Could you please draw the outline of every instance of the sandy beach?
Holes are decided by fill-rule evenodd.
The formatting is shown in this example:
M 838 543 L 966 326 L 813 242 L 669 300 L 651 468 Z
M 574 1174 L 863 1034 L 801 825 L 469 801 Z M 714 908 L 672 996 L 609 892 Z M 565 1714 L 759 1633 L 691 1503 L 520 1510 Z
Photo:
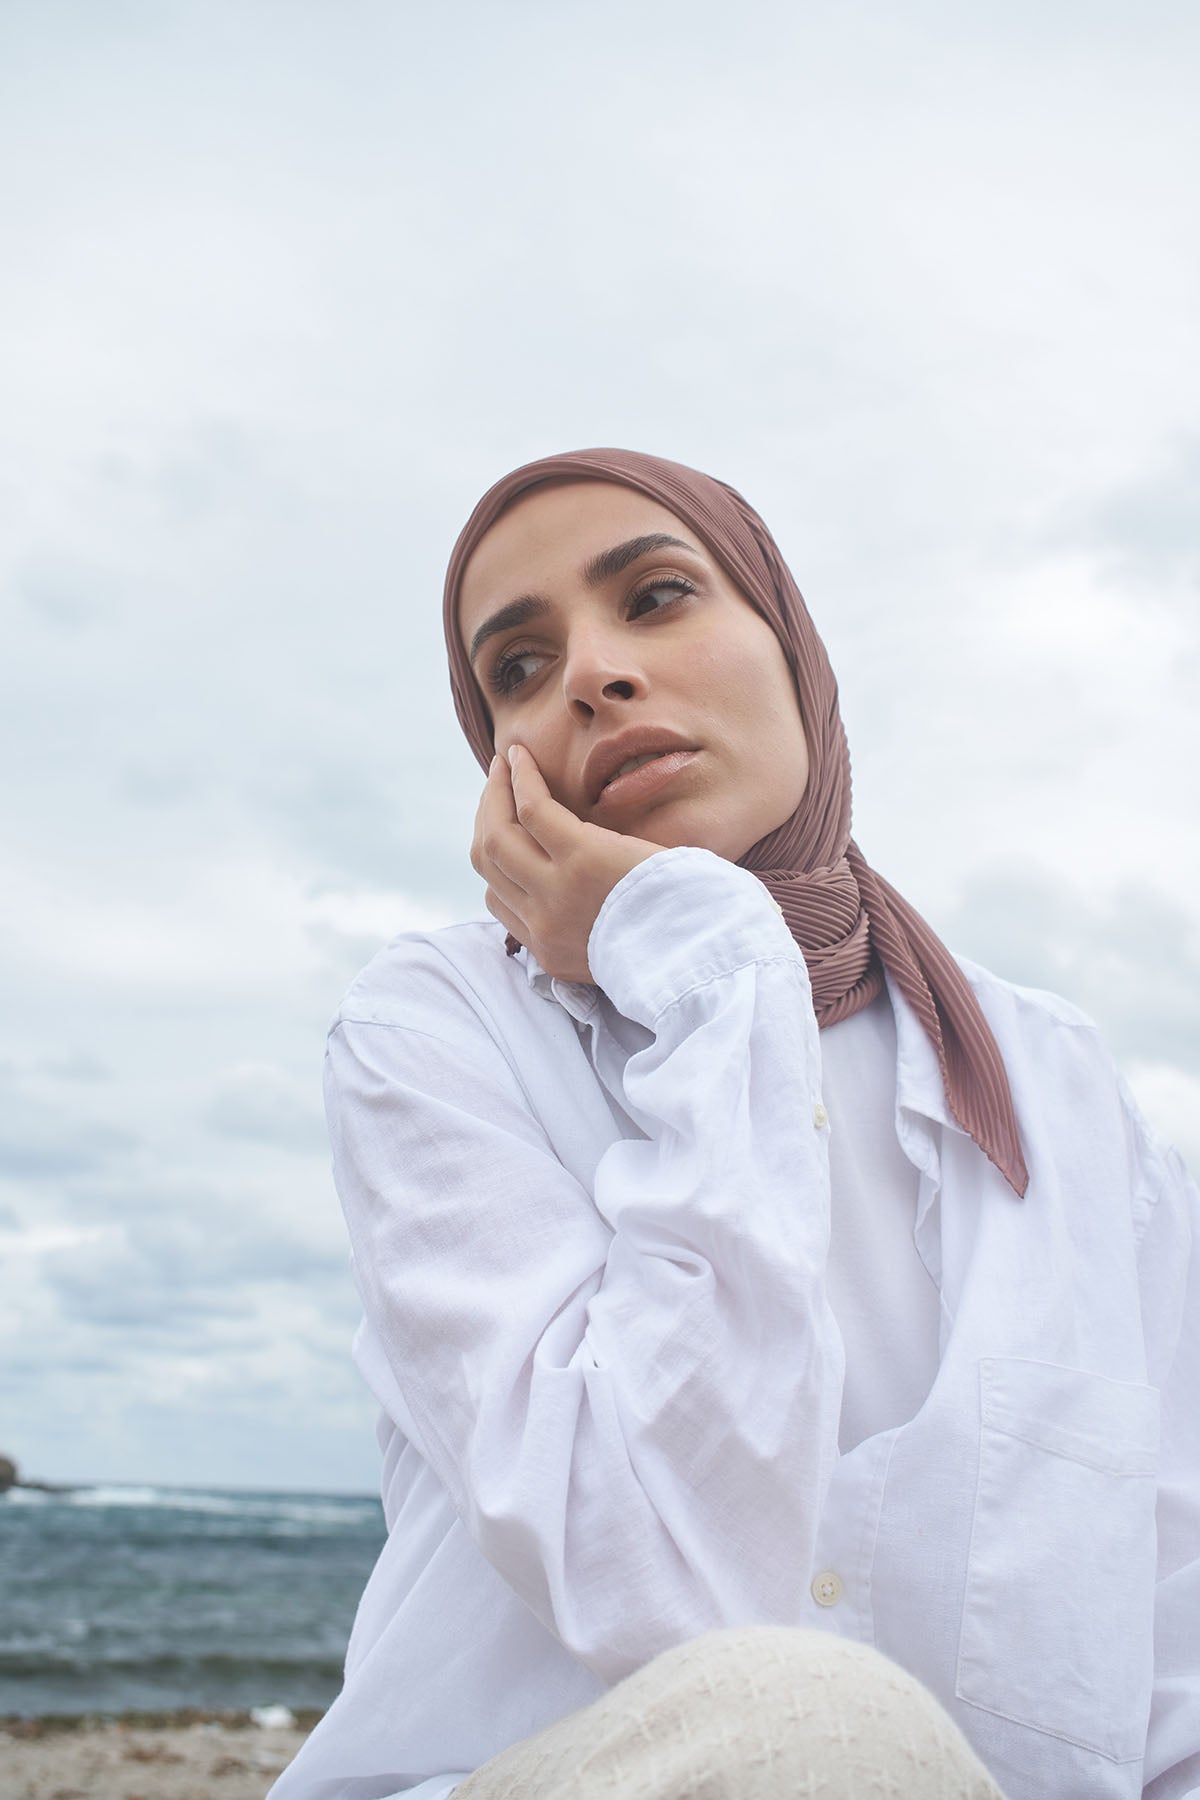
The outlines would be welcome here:
M 278 1773 L 293 1758 L 318 1715 L 301 1713 L 290 1725 L 257 1725 L 247 1713 L 182 1712 L 158 1715 L 133 1714 L 117 1719 L 0 1719 L 0 1790 L 5 1800 L 261 1800 Z

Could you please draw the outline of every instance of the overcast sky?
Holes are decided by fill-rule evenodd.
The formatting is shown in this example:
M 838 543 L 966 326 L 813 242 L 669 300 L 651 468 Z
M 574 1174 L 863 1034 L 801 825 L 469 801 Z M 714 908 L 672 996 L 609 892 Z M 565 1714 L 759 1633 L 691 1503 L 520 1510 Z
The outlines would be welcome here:
M 438 640 L 441 575 L 456 530 L 490 481 L 530 456 L 598 443 L 650 450 L 706 468 L 742 490 L 773 527 L 831 649 L 854 759 L 858 842 L 954 946 L 1014 979 L 1060 990 L 1097 1017 L 1150 1118 L 1200 1167 L 1200 843 L 1195 808 L 1200 667 L 1199 14 L 1193 5 L 1018 0 L 1005 6 L 744 0 L 742 4 L 232 0 L 7 0 L 0 15 L 0 605 L 0 833 L 0 1446 L 41 1477 L 373 1489 L 373 1409 L 347 1356 L 357 1312 L 319 1112 L 324 1029 L 350 976 L 395 930 L 481 911 L 466 852 L 480 777 L 455 728 Z

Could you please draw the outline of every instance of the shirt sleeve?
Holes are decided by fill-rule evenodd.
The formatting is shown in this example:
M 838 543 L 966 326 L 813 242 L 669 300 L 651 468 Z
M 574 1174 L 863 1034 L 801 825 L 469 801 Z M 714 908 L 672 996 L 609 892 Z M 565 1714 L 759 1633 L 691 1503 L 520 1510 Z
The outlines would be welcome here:
M 1171 1152 L 1161 1155 L 1161 1180 L 1141 1245 L 1140 1260 L 1143 1304 L 1152 1374 L 1162 1393 L 1162 1428 L 1158 1507 L 1158 1572 L 1155 1615 L 1155 1678 L 1144 1768 L 1146 1800 L 1200 1800 L 1200 1196 L 1178 1156 Z
M 336 1179 L 348 1222 L 364 1306 L 403 1395 L 413 1434 L 482 1552 L 567 1649 L 607 1682 L 618 1679 L 669 1645 L 726 1622 L 794 1620 L 808 1579 L 818 1520 L 836 1456 L 843 1349 L 824 1294 L 830 1190 L 816 1026 L 804 960 L 757 878 L 704 851 L 680 849 L 644 861 L 612 891 L 592 932 L 588 956 L 597 984 L 646 1039 L 625 1065 L 623 1103 L 644 1134 L 609 1146 L 588 1187 L 555 1156 L 501 1036 L 480 1028 L 478 1009 L 447 993 L 436 1032 L 343 1018 L 330 1038 L 326 1085 Z

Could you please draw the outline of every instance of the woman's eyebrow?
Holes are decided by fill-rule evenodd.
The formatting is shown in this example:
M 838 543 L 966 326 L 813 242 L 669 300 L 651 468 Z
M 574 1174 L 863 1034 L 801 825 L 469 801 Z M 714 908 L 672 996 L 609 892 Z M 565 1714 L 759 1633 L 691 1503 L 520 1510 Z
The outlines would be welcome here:
M 531 619 L 543 616 L 551 610 L 551 602 L 542 596 L 527 595 L 506 604 L 482 623 L 472 637 L 469 649 L 469 660 L 473 664 L 481 648 L 489 638 L 503 631 L 528 623 Z
M 692 545 L 665 533 L 651 533 L 637 537 L 598 553 L 584 565 L 583 576 L 587 586 L 598 586 L 620 573 L 631 563 L 651 551 L 669 547 L 680 548 L 697 553 Z
M 665 533 L 650 533 L 628 540 L 596 554 L 583 567 L 583 579 L 588 587 L 596 587 L 620 573 L 633 562 L 650 552 L 669 547 L 683 549 L 698 555 L 694 546 Z M 473 635 L 469 649 L 469 660 L 473 664 L 484 643 L 497 633 L 523 625 L 551 610 L 551 602 L 541 595 L 524 595 L 508 603 L 483 622 Z

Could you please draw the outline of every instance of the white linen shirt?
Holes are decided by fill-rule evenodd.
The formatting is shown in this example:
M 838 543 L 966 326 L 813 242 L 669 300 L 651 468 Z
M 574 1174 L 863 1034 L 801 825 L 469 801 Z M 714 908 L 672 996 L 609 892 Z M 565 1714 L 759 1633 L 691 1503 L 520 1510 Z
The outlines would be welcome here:
M 761 882 L 713 854 L 684 847 L 645 860 L 610 893 L 588 942 L 595 987 L 554 982 L 527 957 L 506 958 L 500 928 L 483 922 L 397 938 L 351 987 L 328 1041 L 328 1100 L 336 1175 L 365 1313 L 355 1354 L 380 1403 L 387 1542 L 359 1606 L 341 1695 L 273 1789 L 271 1800 L 439 1800 L 486 1758 L 586 1702 L 663 1649 L 713 1627 L 758 1621 L 823 1628 L 872 1644 L 923 1680 L 953 1715 L 1011 1800 L 1172 1800 L 1200 1794 L 1200 1326 L 1196 1194 L 1175 1154 L 1155 1146 L 1089 1022 L 1067 1004 L 965 966 L 1008 1068 L 1030 1180 L 1022 1201 L 950 1116 L 933 1047 L 895 988 L 897 1140 L 918 1177 L 914 1247 L 937 1290 L 941 1332 L 933 1384 L 913 1417 L 839 1452 L 844 1346 L 825 1290 L 836 1095 L 823 1091 L 821 1047 L 804 960 Z

